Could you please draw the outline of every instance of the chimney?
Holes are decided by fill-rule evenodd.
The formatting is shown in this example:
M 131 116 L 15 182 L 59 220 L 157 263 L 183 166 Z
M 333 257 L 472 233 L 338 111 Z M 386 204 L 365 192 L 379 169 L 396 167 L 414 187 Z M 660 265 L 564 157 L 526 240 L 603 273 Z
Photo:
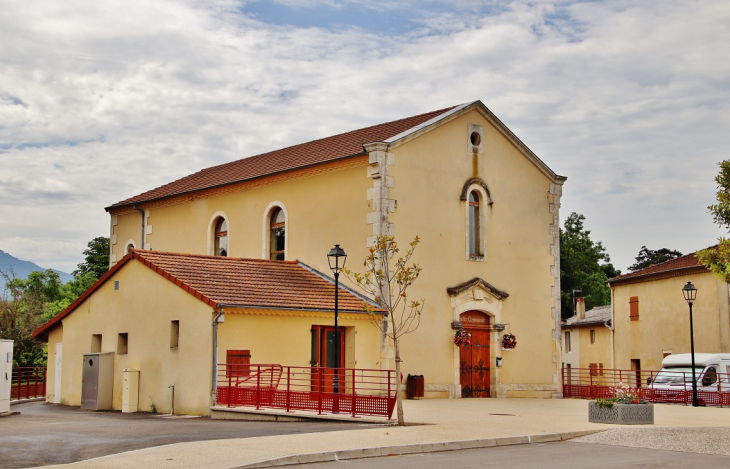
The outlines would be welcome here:
M 581 297 L 580 297 L 576 299 L 576 310 L 577 316 L 579 320 L 585 319 L 585 298 Z

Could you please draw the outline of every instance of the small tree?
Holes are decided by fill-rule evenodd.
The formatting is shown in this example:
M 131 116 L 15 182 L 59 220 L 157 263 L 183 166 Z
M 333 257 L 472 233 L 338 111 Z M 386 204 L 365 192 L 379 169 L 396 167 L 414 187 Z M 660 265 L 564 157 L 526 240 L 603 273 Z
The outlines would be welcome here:
M 371 247 L 363 263 L 365 270 L 362 274 L 345 269 L 345 275 L 369 295 L 373 297 L 386 311 L 386 317 L 379 319 L 374 313 L 374 308 L 368 303 L 363 303 L 363 309 L 369 313 L 373 324 L 394 343 L 397 389 L 396 394 L 398 425 L 405 426 L 400 388 L 401 364 L 400 349 L 400 337 L 416 330 L 420 323 L 421 314 L 425 300 L 408 302 L 407 290 L 419 276 L 422 269 L 417 263 L 410 264 L 410 260 L 420 240 L 417 236 L 409 243 L 409 247 L 402 257 L 396 257 L 400 251 L 394 237 L 383 235 L 376 238 L 375 246 Z
M 719 163 L 720 171 L 715 180 L 717 184 L 717 190 L 716 194 L 717 204 L 709 205 L 708 209 L 713 216 L 715 223 L 724 228 L 730 229 L 730 160 L 726 160 Z M 724 280 L 725 282 L 730 283 L 730 240 L 726 238 L 722 237 L 718 241 L 718 246 L 714 249 L 708 249 L 697 252 L 697 259 L 718 277 Z

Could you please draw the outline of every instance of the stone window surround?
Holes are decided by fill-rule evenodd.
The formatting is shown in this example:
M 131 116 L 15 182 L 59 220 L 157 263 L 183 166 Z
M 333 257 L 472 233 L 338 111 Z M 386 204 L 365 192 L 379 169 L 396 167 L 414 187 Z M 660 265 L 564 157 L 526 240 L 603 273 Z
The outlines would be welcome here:
M 487 207 L 492 205 L 491 197 L 485 188 L 486 184 L 480 180 L 474 180 L 466 188 L 466 197 L 461 200 L 464 202 L 465 226 L 465 257 L 466 261 L 487 262 Z M 479 255 L 475 255 L 470 253 L 469 245 L 471 228 L 469 218 L 470 206 L 468 200 L 468 195 L 474 191 L 478 193 L 480 202 L 479 219 Z
M 230 258 L 231 252 L 231 225 L 230 220 L 226 213 L 222 211 L 216 211 L 213 215 L 209 221 L 208 225 L 207 246 L 207 251 L 206 251 L 208 255 L 215 255 L 215 231 L 216 223 L 219 218 L 223 218 L 225 220 L 228 227 L 228 255 Z
M 289 256 L 289 247 L 290 229 L 288 212 L 284 204 L 280 201 L 273 201 L 265 208 L 262 223 L 262 259 L 270 259 L 270 229 L 271 231 L 270 220 L 271 216 L 276 208 L 281 209 L 285 217 L 285 231 L 286 229 L 285 239 L 284 260 L 288 260 Z M 230 251 L 230 239 L 229 241 L 229 253 Z

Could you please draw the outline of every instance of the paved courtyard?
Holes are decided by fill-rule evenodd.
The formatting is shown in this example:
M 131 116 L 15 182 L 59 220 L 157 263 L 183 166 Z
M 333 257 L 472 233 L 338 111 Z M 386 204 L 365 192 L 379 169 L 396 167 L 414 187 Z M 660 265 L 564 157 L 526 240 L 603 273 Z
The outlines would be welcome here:
M 0 468 L 4 469 L 68 463 L 128 451 L 176 443 L 206 440 L 236 439 L 277 435 L 324 432 L 363 428 L 361 424 L 330 422 L 251 422 L 212 420 L 208 418 L 184 418 L 145 414 L 124 414 L 117 412 L 90 412 L 68 407 L 52 405 L 41 402 L 30 402 L 11 406 L 11 411 L 21 411 L 18 415 L 0 418 Z
M 116 413 L 91 413 L 65 408 L 59 409 L 68 421 L 55 423 L 74 430 L 86 425 L 89 420 L 100 419 L 99 429 L 110 426 L 109 435 L 101 433 L 87 442 L 113 447 L 115 440 L 132 437 L 145 425 L 159 424 L 145 439 L 156 440 L 146 448 L 73 463 L 67 467 L 102 469 L 151 467 L 160 468 L 247 468 L 408 454 L 418 454 L 452 450 L 507 447 L 513 445 L 532 445 L 569 440 L 614 447 L 616 451 L 630 452 L 628 447 L 711 455 L 718 461 L 726 457 L 730 442 L 730 409 L 696 408 L 678 405 L 659 404 L 655 406 L 655 426 L 616 426 L 588 422 L 588 401 L 571 399 L 458 399 L 405 401 L 406 421 L 415 425 L 399 427 L 347 423 L 323 422 L 307 428 L 302 423 L 260 422 L 218 422 L 205 419 L 164 419 L 147 415 L 123 415 Z M 34 434 L 26 439 L 6 440 L 5 435 L 16 435 L 15 429 L 7 429 L 17 416 L 0 420 L 0 438 L 21 451 L 20 445 L 39 444 Z M 156 439 L 159 433 L 175 433 L 175 422 L 199 422 L 191 433 L 181 432 L 179 443 L 165 444 Z M 30 409 L 39 409 L 41 428 L 55 425 L 53 420 L 42 419 L 44 410 L 56 411 L 56 406 L 33 404 Z M 50 438 L 39 445 L 44 450 L 54 440 Z M 76 449 L 81 457 L 88 448 L 82 445 Z M 83 422 L 77 420 L 76 416 L 84 416 Z M 143 426 L 135 427 L 137 421 L 143 422 Z M 370 460 L 374 467 L 378 460 Z

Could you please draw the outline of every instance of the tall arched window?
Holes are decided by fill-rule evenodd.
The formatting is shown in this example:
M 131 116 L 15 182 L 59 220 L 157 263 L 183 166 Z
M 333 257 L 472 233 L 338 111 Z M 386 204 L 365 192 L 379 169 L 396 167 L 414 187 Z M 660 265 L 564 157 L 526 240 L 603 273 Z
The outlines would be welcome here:
M 270 223 L 270 260 L 285 260 L 285 247 L 286 225 L 285 212 L 280 208 L 276 208 L 271 212 Z
M 219 217 L 216 221 L 214 235 L 214 255 L 218 256 L 222 256 L 226 257 L 228 254 L 228 231 L 227 222 L 224 217 Z
M 480 198 L 477 191 L 470 191 L 468 200 L 469 209 L 469 254 L 478 256 L 482 254 L 480 250 Z

